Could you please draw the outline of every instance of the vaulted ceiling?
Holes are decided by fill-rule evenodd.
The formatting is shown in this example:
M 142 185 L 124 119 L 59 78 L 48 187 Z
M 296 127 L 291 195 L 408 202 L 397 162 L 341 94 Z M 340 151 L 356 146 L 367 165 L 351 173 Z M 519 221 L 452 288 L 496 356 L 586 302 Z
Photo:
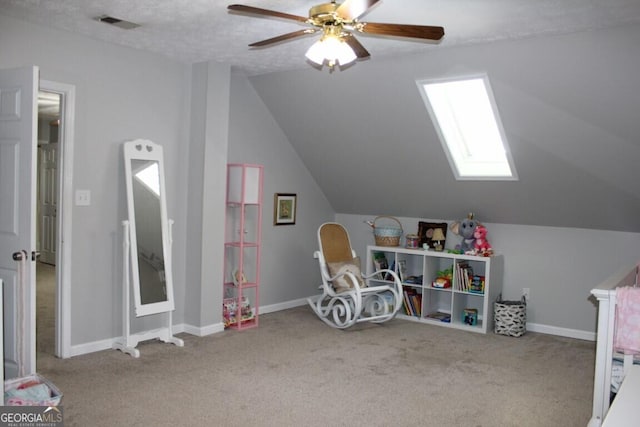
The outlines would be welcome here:
M 462 218 L 472 210 L 480 221 L 488 222 L 640 232 L 640 115 L 640 24 L 584 32 L 438 49 L 430 52 L 366 61 L 342 72 L 327 73 L 312 69 L 272 73 L 251 77 L 252 84 L 338 213 L 372 214 L 449 220 Z M 518 173 L 519 181 L 456 181 L 417 87 L 417 80 L 468 76 L 485 73 L 489 78 Z
M 294 22 L 228 13 L 226 3 L 208 0 L 139 1 L 111 0 L 0 0 L 0 13 L 119 44 L 160 53 L 184 62 L 217 61 L 232 64 L 237 73 L 245 74 L 338 213 L 377 214 L 435 219 L 456 219 L 473 210 L 481 221 L 489 222 L 601 229 L 640 232 L 640 171 L 640 77 L 640 3 L 636 0 L 381 0 L 362 20 L 367 21 L 444 26 L 446 36 L 438 44 L 362 35 L 357 38 L 371 52 L 371 58 L 334 73 L 310 67 L 303 57 L 316 35 L 262 49 L 248 49 L 248 44 L 302 28 Z M 513 182 L 456 182 L 416 86 L 416 80 L 478 74 L 488 74 L 520 180 Z M 303 16 L 317 1 L 256 0 L 241 3 Z M 103 13 L 143 25 L 133 30 L 122 30 L 94 20 Z

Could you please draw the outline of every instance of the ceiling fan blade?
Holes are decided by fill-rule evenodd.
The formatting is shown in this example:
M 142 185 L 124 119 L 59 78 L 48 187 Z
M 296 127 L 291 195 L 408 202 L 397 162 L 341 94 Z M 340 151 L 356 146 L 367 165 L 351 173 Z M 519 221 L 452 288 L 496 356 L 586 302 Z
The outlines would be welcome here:
M 309 18 L 296 15 L 289 14 L 275 11 L 249 6 L 237 4 L 228 5 L 228 9 L 233 11 L 261 15 L 277 17 L 296 21 L 306 23 Z
M 352 34 L 348 34 L 350 35 L 344 36 L 344 40 L 353 50 L 358 58 L 366 58 L 370 56 L 370 54 L 358 40 Z
M 444 27 L 434 26 L 408 25 L 402 24 L 376 23 L 361 23 L 361 27 L 357 29 L 364 33 L 392 36 L 416 38 L 435 40 L 440 40 L 444 35 Z
M 336 10 L 337 15 L 341 17 L 342 19 L 351 21 L 357 18 L 362 15 L 371 7 L 380 0 L 347 0 L 339 6 Z
M 257 42 L 248 45 L 251 47 L 260 47 L 280 42 L 292 39 L 301 36 L 314 33 L 317 31 L 314 29 L 303 29 L 305 30 L 300 30 L 275 37 Z

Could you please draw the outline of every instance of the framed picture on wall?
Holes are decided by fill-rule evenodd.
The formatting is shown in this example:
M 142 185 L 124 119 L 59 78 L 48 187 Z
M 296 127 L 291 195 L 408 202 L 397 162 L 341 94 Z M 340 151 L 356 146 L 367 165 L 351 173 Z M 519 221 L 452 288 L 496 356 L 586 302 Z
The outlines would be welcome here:
M 294 225 L 296 220 L 297 200 L 297 195 L 289 193 L 275 193 L 274 198 L 274 225 Z
M 434 249 L 436 243 L 433 239 L 435 229 L 441 229 L 444 237 L 446 238 L 447 228 L 448 228 L 447 223 L 431 223 L 419 221 L 418 228 L 419 244 L 421 248 L 425 242 L 430 249 Z M 444 241 L 441 242 L 441 244 L 444 245 Z

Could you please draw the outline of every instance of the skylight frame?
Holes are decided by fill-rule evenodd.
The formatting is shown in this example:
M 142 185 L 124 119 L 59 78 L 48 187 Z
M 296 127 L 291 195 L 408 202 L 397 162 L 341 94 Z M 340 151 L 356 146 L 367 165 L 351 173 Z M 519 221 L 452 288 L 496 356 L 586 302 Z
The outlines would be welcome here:
M 438 79 L 425 79 L 416 81 L 418 87 L 430 117 L 433 123 L 456 180 L 487 181 L 516 181 L 518 177 L 501 120 L 487 73 L 469 75 Z M 486 100 L 491 111 L 483 112 L 493 117 L 495 125 L 491 130 L 497 136 L 502 145 L 499 162 L 473 159 L 469 156 L 465 156 L 459 148 L 463 143 L 464 138 L 461 134 L 460 126 L 445 131 L 432 104 L 426 86 L 460 82 L 466 83 L 472 81 L 481 81 L 486 93 Z M 453 133 L 459 134 L 458 142 L 451 141 L 451 147 L 445 135 Z M 491 171 L 491 165 L 502 168 L 502 172 Z M 453 114 L 457 120 L 461 116 L 455 116 L 455 111 L 449 110 L 444 113 Z M 503 173 L 507 170 L 511 171 L 510 174 Z M 456 161 L 461 161 L 460 166 Z M 476 171 L 468 171 L 472 168 Z

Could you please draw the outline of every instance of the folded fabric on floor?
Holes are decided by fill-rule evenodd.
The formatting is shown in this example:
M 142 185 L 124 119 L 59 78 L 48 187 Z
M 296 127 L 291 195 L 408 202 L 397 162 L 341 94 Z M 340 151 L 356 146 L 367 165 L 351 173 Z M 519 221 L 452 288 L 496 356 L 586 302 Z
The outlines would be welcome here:
M 10 405 L 19 405 L 23 402 L 28 405 L 28 402 L 38 402 L 48 400 L 51 396 L 51 389 L 45 384 L 41 383 L 23 388 L 21 387 L 8 389 L 5 393 L 5 402 Z

